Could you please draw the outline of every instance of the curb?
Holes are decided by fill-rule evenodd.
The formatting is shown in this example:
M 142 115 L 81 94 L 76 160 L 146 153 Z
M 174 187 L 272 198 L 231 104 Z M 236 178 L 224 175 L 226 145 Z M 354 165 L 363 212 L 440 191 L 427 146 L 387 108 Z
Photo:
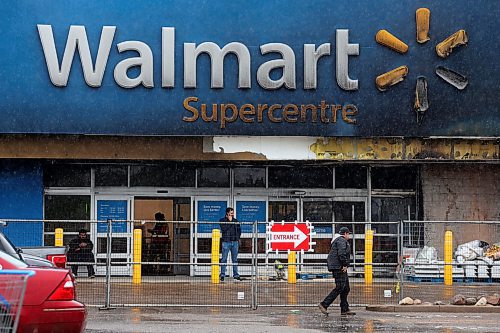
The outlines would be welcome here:
M 388 305 L 370 305 L 365 307 L 367 311 L 382 312 L 429 312 L 456 313 L 500 313 L 500 306 L 466 306 L 444 305 L 394 305 L 396 306 Z

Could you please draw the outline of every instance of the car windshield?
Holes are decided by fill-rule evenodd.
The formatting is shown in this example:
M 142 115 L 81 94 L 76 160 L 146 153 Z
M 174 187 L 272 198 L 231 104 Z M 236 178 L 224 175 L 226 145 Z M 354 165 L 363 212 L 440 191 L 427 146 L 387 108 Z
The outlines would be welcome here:
M 0 250 L 10 254 L 15 254 L 16 252 L 16 248 L 4 234 L 0 232 Z
M 15 258 L 9 254 L 2 251 L 0 251 L 0 260 L 4 260 L 6 261 L 10 264 L 17 267 L 18 268 L 24 268 L 28 267 L 28 265 L 22 261 L 16 258 Z

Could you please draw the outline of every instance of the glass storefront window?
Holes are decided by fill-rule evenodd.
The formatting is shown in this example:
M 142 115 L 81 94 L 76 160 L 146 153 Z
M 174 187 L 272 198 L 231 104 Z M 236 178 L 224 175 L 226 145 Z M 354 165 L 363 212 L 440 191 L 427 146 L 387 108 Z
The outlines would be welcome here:
M 333 206 L 335 221 L 335 231 L 337 232 L 342 226 L 348 227 L 350 231 L 359 234 L 365 234 L 365 224 L 355 223 L 338 223 L 341 222 L 365 222 L 365 202 L 354 202 L 334 201 Z
M 198 187 L 219 187 L 217 188 L 226 187 L 230 187 L 229 168 L 219 167 L 205 167 L 198 169 Z
M 343 188 L 366 189 L 367 187 L 367 169 L 365 166 L 353 165 L 349 165 L 345 166 L 339 166 L 335 167 L 335 188 Z
M 44 237 L 44 246 L 54 246 L 55 244 L 55 235 L 53 234 L 45 234 Z M 64 245 L 68 245 L 70 242 L 72 240 L 78 236 L 75 234 L 65 234 L 63 237 L 63 243 Z M 84 229 L 88 230 L 87 228 Z
M 119 186 L 124 187 L 128 186 L 128 166 L 115 166 L 109 165 L 111 166 L 95 166 L 95 187 L 108 186 Z
M 317 233 L 332 233 L 332 223 L 334 220 L 333 203 L 330 201 L 303 201 L 303 217 L 305 221 L 313 222 L 312 223 L 315 229 L 313 230 Z M 322 222 L 320 223 L 313 223 L 315 222 Z
M 111 240 L 111 253 L 127 253 L 127 238 L 121 237 L 113 237 Z M 99 253 L 107 253 L 107 238 L 101 237 L 100 236 L 97 240 L 96 252 Z
M 269 178 L 268 182 L 270 188 L 316 188 L 333 189 L 333 169 L 328 166 L 270 166 L 268 169 Z
M 234 169 L 234 187 L 258 187 L 265 188 L 266 184 L 265 178 L 266 174 L 266 168 L 249 167 L 238 167 Z
M 130 171 L 130 183 L 131 187 L 137 186 L 156 187 L 195 187 L 195 168 L 181 165 L 132 165 Z
M 371 181 L 372 189 L 388 189 L 411 190 L 416 190 L 417 168 L 414 166 L 398 166 L 396 167 L 373 167 L 371 170 Z
M 314 253 L 317 254 L 328 254 L 331 248 L 331 239 L 329 238 L 323 238 L 319 239 L 320 238 L 313 240 L 317 243 L 316 244 L 314 247 Z
M 252 252 L 252 246 L 253 240 L 250 238 L 242 238 L 240 241 L 239 249 L 239 253 L 246 253 L 251 254 Z M 265 253 L 266 251 L 265 243 L 265 239 L 261 238 L 260 237 L 257 241 L 257 253 Z
M 357 239 L 355 240 L 356 252 L 358 254 L 364 254 L 365 248 L 365 239 Z
M 202 254 L 203 253 L 211 253 L 211 247 L 212 239 L 203 238 L 199 238 L 198 241 L 198 253 Z
M 81 165 L 54 164 L 52 165 L 44 165 L 43 177 L 44 187 L 91 187 L 91 166 Z
M 283 221 L 292 222 L 297 220 L 297 201 L 269 201 L 268 215 L 268 221 Z
M 90 203 L 91 197 L 88 195 L 45 195 L 44 200 L 44 219 L 49 220 L 90 220 L 91 211 L 90 210 Z M 54 232 L 55 228 L 63 228 L 65 232 L 77 232 L 83 228 L 87 230 L 90 230 L 90 224 L 85 222 L 67 223 L 69 222 L 46 222 L 44 225 L 44 232 Z
M 395 222 L 408 219 L 415 219 L 415 197 L 372 197 L 371 211 L 372 221 L 372 228 L 376 233 L 395 234 L 398 232 L 398 228 L 397 224 L 377 223 L 375 222 Z M 411 215 L 407 215 L 409 211 Z

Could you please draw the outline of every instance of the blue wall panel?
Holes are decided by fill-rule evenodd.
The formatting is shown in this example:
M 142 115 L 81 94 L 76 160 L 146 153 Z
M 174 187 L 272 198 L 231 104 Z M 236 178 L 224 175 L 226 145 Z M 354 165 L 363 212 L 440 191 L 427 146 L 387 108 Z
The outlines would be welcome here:
M 7 219 L 32 219 L 41 220 L 43 217 L 43 185 L 42 168 L 40 164 L 36 162 L 6 162 L 0 162 L 0 218 Z M 4 231 L 11 241 L 17 246 L 38 246 L 43 245 L 43 222 L 10 222 Z

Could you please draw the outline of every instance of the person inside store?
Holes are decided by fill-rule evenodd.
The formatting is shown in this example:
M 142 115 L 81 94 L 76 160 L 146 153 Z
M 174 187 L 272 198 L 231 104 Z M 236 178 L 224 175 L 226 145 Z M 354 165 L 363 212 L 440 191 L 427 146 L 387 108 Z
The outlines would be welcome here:
M 229 252 L 231 253 L 231 258 L 233 270 L 233 278 L 236 280 L 241 280 L 240 276 L 238 272 L 237 259 L 239 247 L 239 242 L 241 235 L 241 227 L 238 221 L 234 216 L 234 209 L 229 206 L 226 210 L 226 215 L 218 221 L 222 224 L 220 224 L 221 233 L 222 253 L 221 264 L 220 281 L 224 281 L 226 270 L 227 261 Z
M 167 235 L 168 237 L 168 227 L 167 223 L 162 223 L 162 221 L 166 221 L 165 216 L 162 212 L 156 212 L 155 215 L 155 221 L 159 221 L 161 223 L 155 223 L 153 229 L 148 229 L 149 232 L 154 235 Z
M 165 215 L 161 211 L 157 211 L 154 216 L 155 221 L 157 221 L 152 229 L 148 229 L 148 231 L 151 235 L 149 248 L 148 250 L 149 260 L 156 262 L 166 262 L 170 261 L 170 249 L 171 249 L 169 236 L 168 233 L 168 224 L 164 221 L 166 221 Z M 171 265 L 158 264 L 151 267 L 155 274 L 162 274 L 171 272 Z
M 351 251 L 348 241 L 350 237 L 350 230 L 346 227 L 341 227 L 332 240 L 331 247 L 327 260 L 328 269 L 333 275 L 336 286 L 325 298 L 318 306 L 321 312 L 327 315 L 328 313 L 327 309 L 335 300 L 340 294 L 340 305 L 341 315 L 355 315 L 355 312 L 350 311 L 347 299 L 350 289 L 349 280 L 347 271 L 350 264 L 350 257 Z
M 68 261 L 70 264 L 73 275 L 77 278 L 78 272 L 78 267 L 83 265 L 79 263 L 93 263 L 91 264 L 86 264 L 89 279 L 95 277 L 94 265 L 95 261 L 93 251 L 93 242 L 89 238 L 86 229 L 81 229 L 78 236 L 70 241 L 69 245 L 68 256 Z

